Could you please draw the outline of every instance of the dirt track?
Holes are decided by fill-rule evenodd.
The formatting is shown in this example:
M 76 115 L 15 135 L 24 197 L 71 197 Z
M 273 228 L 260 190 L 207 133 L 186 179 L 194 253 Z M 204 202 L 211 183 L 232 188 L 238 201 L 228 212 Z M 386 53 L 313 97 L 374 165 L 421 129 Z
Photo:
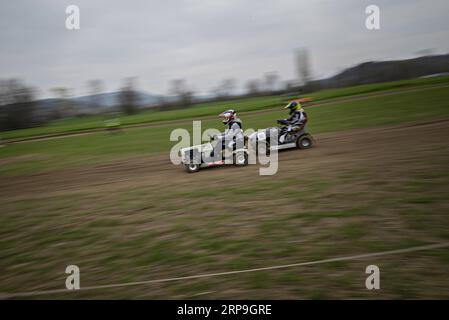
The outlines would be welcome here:
M 2 202 L 1 231 L 3 240 L 0 283 L 4 292 L 15 292 L 61 288 L 64 278 L 63 267 L 74 261 L 82 266 L 84 286 L 148 280 L 308 261 L 440 242 L 448 238 L 449 135 L 449 118 L 436 121 L 316 135 L 317 147 L 307 150 L 290 150 L 279 153 L 279 172 L 273 176 L 259 176 L 257 164 L 241 168 L 230 166 L 206 169 L 194 174 L 187 174 L 182 168 L 173 166 L 166 155 L 136 158 L 100 165 L 4 179 L 0 180 L 0 198 Z M 198 296 L 215 299 L 267 298 L 344 298 L 448 298 L 447 249 L 433 252 L 393 256 L 373 261 L 356 261 L 343 264 L 306 267 L 299 269 L 213 279 L 193 280 L 183 283 L 157 284 L 88 292 L 72 295 L 48 296 L 60 298 L 188 298 Z M 382 289 L 379 294 L 364 289 L 365 268 L 368 263 L 378 263 L 382 269 Z
M 346 167 L 355 162 L 364 161 L 381 165 L 388 165 L 399 160 L 402 155 L 411 153 L 418 160 L 425 157 L 427 153 L 419 154 L 417 148 L 415 153 L 413 149 L 419 147 L 426 149 L 432 146 L 441 148 L 441 156 L 448 157 L 447 150 L 447 143 L 449 136 L 449 119 L 371 129 L 361 129 L 315 136 L 316 146 L 311 149 L 302 151 L 296 150 L 283 151 L 279 153 L 279 173 L 290 171 L 299 173 L 324 168 L 329 164 Z M 259 165 L 251 165 L 247 167 L 237 168 L 232 166 L 211 168 L 207 168 L 195 174 L 186 174 L 180 166 L 176 167 L 169 161 L 168 154 L 148 157 L 134 158 L 123 161 L 85 167 L 81 169 L 58 171 L 16 177 L 9 179 L 2 179 L 0 183 L 0 195 L 10 197 L 38 197 L 43 194 L 48 195 L 74 192 L 87 189 L 106 190 L 129 185 L 167 184 L 180 185 L 204 181 L 218 181 L 222 178 L 229 177 L 250 177 L 258 176 Z

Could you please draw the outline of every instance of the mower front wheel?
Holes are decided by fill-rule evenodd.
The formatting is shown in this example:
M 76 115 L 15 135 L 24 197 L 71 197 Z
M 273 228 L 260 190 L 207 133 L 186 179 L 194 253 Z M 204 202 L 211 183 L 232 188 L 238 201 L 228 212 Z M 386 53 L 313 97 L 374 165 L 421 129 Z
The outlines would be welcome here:
M 198 164 L 187 164 L 186 163 L 185 168 L 188 173 L 192 173 L 197 172 L 200 170 L 200 165 Z
M 238 153 L 234 154 L 234 164 L 237 166 L 246 166 L 248 163 L 248 156 L 247 152 L 236 152 Z

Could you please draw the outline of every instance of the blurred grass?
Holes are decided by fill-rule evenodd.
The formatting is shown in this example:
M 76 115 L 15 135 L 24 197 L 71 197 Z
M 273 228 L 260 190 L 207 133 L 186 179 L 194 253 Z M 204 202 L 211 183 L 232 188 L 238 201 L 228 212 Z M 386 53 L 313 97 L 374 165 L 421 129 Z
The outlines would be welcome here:
M 75 262 L 82 270 L 82 285 L 95 285 L 252 268 L 325 259 L 333 257 L 409 247 L 441 239 L 441 233 L 449 222 L 447 212 L 447 173 L 438 179 L 430 179 L 426 185 L 416 185 L 412 191 L 406 188 L 413 176 L 403 180 L 385 180 L 397 190 L 391 197 L 396 200 L 391 204 L 382 202 L 384 185 L 360 184 L 366 179 L 382 179 L 377 168 L 360 161 L 357 165 L 366 171 L 363 177 L 355 175 L 339 181 L 343 167 L 350 171 L 353 164 L 324 165 L 292 177 L 289 169 L 269 178 L 247 173 L 220 176 L 220 183 L 206 184 L 204 179 L 189 179 L 189 189 L 174 187 L 170 181 L 150 181 L 144 185 L 112 189 L 50 195 L 18 200 L 3 198 L 0 231 L 3 240 L 0 244 L 0 282 L 5 292 L 27 291 L 35 288 L 60 288 L 64 282 L 64 267 Z M 442 249 L 424 253 L 416 253 L 378 258 L 372 261 L 349 261 L 313 266 L 231 276 L 126 288 L 83 292 L 67 297 L 88 298 L 158 298 L 193 297 L 206 291 L 212 291 L 205 297 L 224 298 L 236 297 L 269 298 L 371 298 L 378 296 L 398 298 L 447 297 L 445 265 L 447 256 Z M 365 266 L 381 263 L 381 292 L 371 292 L 364 289 Z M 416 195 L 426 197 L 437 192 L 446 196 L 437 198 L 430 204 L 408 202 Z M 444 163 L 430 155 L 428 167 L 444 168 Z M 411 159 L 407 169 L 418 174 L 421 162 Z M 221 186 L 234 182 L 237 176 L 243 180 L 225 189 Z M 197 199 L 191 195 L 203 195 L 207 189 L 208 194 Z M 200 208 L 205 201 L 208 205 L 207 210 Z M 359 198 L 365 192 L 370 198 Z M 285 191 L 296 189 L 296 194 Z M 434 286 L 441 282 L 441 289 Z M 331 198 L 331 203 L 322 201 Z

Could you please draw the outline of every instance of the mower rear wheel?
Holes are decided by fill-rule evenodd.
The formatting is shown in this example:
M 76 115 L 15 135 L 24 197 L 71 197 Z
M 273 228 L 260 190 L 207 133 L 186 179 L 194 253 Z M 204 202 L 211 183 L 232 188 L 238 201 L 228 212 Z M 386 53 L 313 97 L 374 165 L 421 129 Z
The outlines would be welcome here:
M 310 135 L 306 134 L 301 136 L 296 140 L 296 144 L 297 148 L 302 149 L 306 149 L 311 148 L 313 143 L 312 139 Z
M 265 156 L 269 156 L 270 154 L 270 143 L 267 141 L 262 141 L 260 142 L 259 142 L 257 147 L 258 147 L 257 151 L 259 155 L 259 152 Z

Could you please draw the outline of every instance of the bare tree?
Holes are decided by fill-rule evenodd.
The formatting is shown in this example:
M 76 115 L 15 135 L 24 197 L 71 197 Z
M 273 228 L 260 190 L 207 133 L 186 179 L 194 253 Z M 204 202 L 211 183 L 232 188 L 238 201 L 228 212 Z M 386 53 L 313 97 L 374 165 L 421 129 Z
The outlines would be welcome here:
M 134 114 L 138 112 L 138 102 L 139 104 L 138 94 L 136 90 L 136 81 L 137 81 L 135 77 L 129 77 L 124 80 L 124 84 L 120 91 L 119 96 L 119 100 L 120 106 L 122 110 L 125 114 Z
M 293 80 L 289 81 L 285 81 L 284 83 L 284 87 L 283 90 L 287 92 L 290 92 L 294 90 L 295 86 L 295 81 L 291 81 Z
M 49 90 L 53 93 L 53 94 L 58 100 L 58 106 L 63 117 L 71 117 L 75 115 L 76 111 L 73 102 L 69 99 L 73 96 L 71 90 L 65 87 L 56 87 Z
M 210 92 L 216 99 L 220 99 L 221 97 L 221 89 L 218 85 L 217 87 L 213 87 L 210 91 Z
M 250 95 L 256 95 L 260 93 L 260 81 L 256 79 L 252 79 L 254 80 L 249 80 L 246 85 L 247 90 L 247 94 Z
M 236 85 L 236 80 L 233 78 L 228 78 L 223 80 L 222 86 L 228 95 L 232 95 L 235 89 Z
M 98 79 L 93 79 L 95 80 L 90 80 L 87 82 L 88 92 L 90 96 L 89 99 L 89 107 L 91 108 L 100 107 L 102 104 L 102 98 L 101 93 L 103 93 L 104 89 L 103 81 Z
M 305 48 L 301 48 L 303 49 L 298 49 L 296 53 L 296 58 L 298 77 L 302 85 L 305 86 L 309 83 L 311 75 L 310 70 L 310 64 L 308 50 Z
M 10 82 L 14 80 L 12 79 L 8 80 L 4 79 L 0 79 L 0 106 L 8 105 L 8 104 L 12 103 L 12 97 L 10 89 Z
M 175 79 L 170 81 L 170 94 L 171 94 L 177 97 L 180 97 L 187 89 L 186 81 L 183 79 Z
M 231 95 L 232 95 L 234 88 L 235 90 L 236 83 L 235 79 L 231 78 L 227 78 L 222 81 L 220 86 L 221 88 L 221 95 L 224 97 L 228 97 Z
M 235 89 L 236 85 L 236 80 L 233 78 L 227 78 L 222 80 L 218 86 L 212 89 L 212 93 L 214 94 L 216 98 L 223 99 L 230 97 Z
M 270 93 L 276 90 L 277 84 L 279 77 L 277 73 L 275 72 L 268 72 L 264 74 L 264 87 L 266 92 Z
M 63 99 L 68 99 L 71 97 L 71 93 L 70 89 L 69 89 L 65 87 L 56 87 L 49 90 L 58 98 Z
M 35 117 L 34 119 L 35 103 L 35 91 L 33 88 L 25 86 L 20 80 L 14 79 L 10 79 L 6 80 L 0 80 L 0 129 L 9 130 L 25 128 L 37 124 Z
M 193 101 L 193 91 L 188 87 L 186 82 L 185 79 L 175 79 L 170 81 L 170 94 L 176 96 L 178 103 L 183 107 L 188 107 L 192 105 Z

